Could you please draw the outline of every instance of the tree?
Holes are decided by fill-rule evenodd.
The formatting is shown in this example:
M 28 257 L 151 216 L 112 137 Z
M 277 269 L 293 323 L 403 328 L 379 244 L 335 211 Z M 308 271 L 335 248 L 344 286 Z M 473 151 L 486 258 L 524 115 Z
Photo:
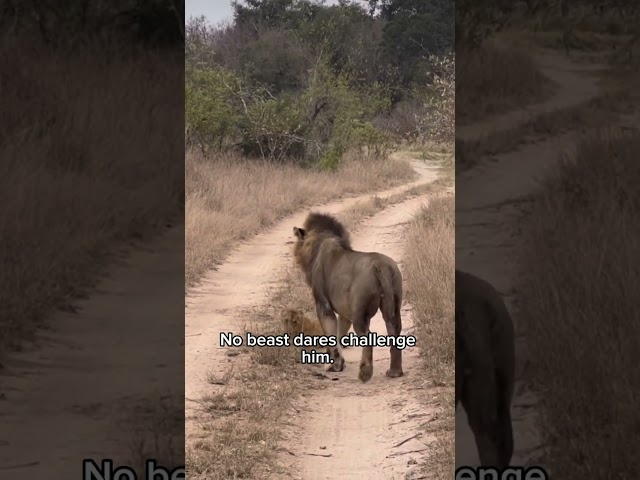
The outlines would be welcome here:
M 423 0 L 369 0 L 370 13 L 378 12 L 378 16 L 385 22 L 382 43 L 382 47 L 389 61 L 398 67 L 402 84 L 407 85 L 415 81 L 421 82 L 425 80 L 425 62 L 421 61 L 425 54 L 431 54 L 440 55 L 450 51 L 455 47 L 453 16 L 454 18 L 454 0 L 434 0 L 427 2 Z

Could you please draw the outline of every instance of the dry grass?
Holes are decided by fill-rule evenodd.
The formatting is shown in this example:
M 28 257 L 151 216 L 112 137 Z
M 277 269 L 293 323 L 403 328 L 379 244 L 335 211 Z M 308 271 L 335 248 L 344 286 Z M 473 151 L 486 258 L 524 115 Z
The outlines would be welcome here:
M 187 466 L 190 478 L 201 479 L 252 478 L 258 479 L 284 473 L 285 467 L 277 464 L 277 451 L 287 413 L 292 411 L 292 404 L 298 396 L 325 387 L 320 381 L 310 375 L 309 368 L 301 365 L 299 349 L 292 347 L 288 349 L 264 347 L 251 349 L 243 368 L 244 373 L 234 379 L 212 379 L 212 383 L 225 385 L 218 393 L 203 401 L 203 406 L 211 415 L 211 420 L 203 423 L 207 438 L 187 449 Z M 268 303 L 254 312 L 247 329 L 253 333 L 279 335 L 283 333 L 279 318 L 281 310 L 292 307 L 315 319 L 315 310 L 311 293 L 300 271 L 292 266 L 285 266 L 277 287 L 270 292 Z M 360 222 L 386 207 L 411 197 L 451 185 L 453 175 L 446 175 L 432 184 L 415 187 L 386 198 L 374 196 L 359 202 L 337 216 L 349 230 L 354 231 Z M 293 171 L 294 178 L 300 178 L 301 172 Z M 328 175 L 315 172 L 308 175 Z
M 638 433 L 637 393 L 640 389 L 640 379 L 636 356 L 640 348 L 640 317 L 636 302 L 640 273 L 638 266 L 640 255 L 640 197 L 636 194 L 640 177 L 640 134 L 604 131 L 579 143 L 576 162 L 565 164 L 545 182 L 543 192 L 536 198 L 525 225 L 525 242 L 521 258 L 520 295 L 520 312 L 527 334 L 531 380 L 543 398 L 544 431 L 550 450 L 540 461 L 557 478 L 633 478 L 640 468 L 634 440 Z
M 120 428 L 130 433 L 130 458 L 126 459 L 124 463 L 133 467 L 138 474 L 138 478 L 144 478 L 147 460 L 154 459 L 158 465 L 171 470 L 180 467 L 184 467 L 184 398 L 178 398 L 173 394 L 164 394 L 153 400 L 142 400 L 132 407 L 130 402 L 121 406 L 122 410 L 127 412 Z
M 289 409 L 293 401 L 308 382 L 294 366 L 285 371 L 268 365 L 254 364 L 242 374 L 231 385 L 220 388 L 218 392 L 202 400 L 202 406 L 209 417 L 201 422 L 204 437 L 186 449 L 186 466 L 188 478 L 212 480 L 235 478 L 258 479 L 267 478 L 283 471 L 276 461 L 278 444 L 280 440 L 284 413 Z M 264 349 L 253 349 L 257 352 Z
M 428 465 L 423 466 L 429 473 L 429 478 L 440 479 L 451 478 L 454 461 L 454 433 L 455 411 L 453 398 L 455 359 L 454 345 L 455 271 L 455 196 L 447 195 L 434 198 L 419 211 L 407 230 L 404 267 L 406 281 L 409 286 L 407 298 L 413 307 L 416 335 L 425 366 L 424 377 L 430 379 L 438 389 L 437 397 L 441 412 L 437 420 L 427 427 L 438 436 L 436 451 L 431 453 Z
M 155 55 L 128 47 L 117 50 L 118 56 L 104 56 L 103 46 L 88 46 L 73 53 L 54 52 L 25 38 L 14 38 L 4 35 L 0 55 L 0 60 L 5 67 L 0 75 L 0 108 L 2 112 L 0 184 L 1 199 L 0 222 L 2 237 L 0 244 L 0 291 L 4 302 L 0 315 L 0 352 L 19 345 L 56 308 L 72 309 L 69 298 L 85 293 L 102 269 L 115 245 L 131 239 L 144 239 L 165 226 L 168 220 L 181 215 L 183 193 L 183 146 L 178 134 L 183 100 L 177 92 L 182 92 L 181 57 L 164 53 Z
M 337 173 L 306 169 L 291 165 L 278 165 L 246 160 L 232 154 L 221 155 L 207 159 L 191 151 L 186 158 L 186 240 L 185 264 L 187 285 L 191 285 L 199 279 L 204 272 L 220 263 L 233 245 L 299 209 L 345 196 L 389 188 L 414 179 L 416 174 L 407 162 L 399 160 L 366 161 L 352 157 L 347 159 Z
M 523 50 L 492 45 L 487 45 L 477 52 L 459 53 L 457 61 L 456 82 L 456 120 L 458 125 L 465 125 L 482 119 L 488 116 L 522 108 L 530 104 L 539 102 L 549 95 L 553 86 L 550 80 L 540 72 L 533 58 Z

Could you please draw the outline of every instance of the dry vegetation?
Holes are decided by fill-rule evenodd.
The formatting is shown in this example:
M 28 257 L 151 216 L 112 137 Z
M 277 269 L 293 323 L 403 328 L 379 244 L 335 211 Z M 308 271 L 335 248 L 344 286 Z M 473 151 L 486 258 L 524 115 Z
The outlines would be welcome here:
M 276 461 L 278 443 L 281 438 L 281 429 L 285 414 L 291 410 L 292 403 L 299 394 L 324 387 L 320 381 L 310 376 L 309 370 L 299 363 L 300 350 L 292 346 L 288 349 L 263 347 L 251 349 L 242 349 L 243 353 L 250 352 L 251 369 L 240 368 L 237 376 L 231 369 L 224 378 L 211 378 L 210 383 L 222 386 L 217 393 L 202 399 L 202 408 L 212 417 L 200 423 L 207 438 L 196 442 L 187 451 L 187 469 L 194 478 L 267 478 L 269 474 L 282 473 L 284 469 Z M 252 333 L 266 335 L 279 335 L 283 333 L 279 318 L 280 312 L 286 308 L 295 308 L 315 320 L 315 309 L 310 291 L 299 269 L 287 266 L 282 272 L 278 287 L 271 292 L 269 302 L 254 312 L 246 329 Z M 359 202 L 337 216 L 350 231 L 354 231 L 360 222 L 391 204 L 447 186 L 451 186 L 452 176 L 444 176 L 442 180 L 426 185 L 415 187 L 385 198 L 374 196 Z
M 101 270 L 114 246 L 128 240 L 146 238 L 180 214 L 184 189 L 183 180 L 182 145 L 172 124 L 181 120 L 175 116 L 182 108 L 180 66 L 181 60 L 165 52 L 155 54 L 130 47 L 116 50 L 117 56 L 104 56 L 105 45 L 90 44 L 72 53 L 56 52 L 35 40 L 5 36 L 0 51 L 0 60 L 5 67 L 0 77 L 0 110 L 3 116 L 0 137 L 1 174 L 0 191 L 2 196 L 0 256 L 2 307 L 0 314 L 0 351 L 19 346 L 19 341 L 32 333 L 46 315 L 56 308 L 70 308 L 69 299 L 85 292 Z
M 129 433 L 129 438 L 130 451 L 129 458 L 124 459 L 124 463 L 133 467 L 136 471 L 139 479 L 145 477 L 147 460 L 154 459 L 157 464 L 170 468 L 176 468 L 184 465 L 184 400 L 173 395 L 165 394 L 152 399 L 141 400 L 135 403 L 130 399 L 120 405 L 120 409 L 123 413 L 120 428 Z
M 188 152 L 186 159 L 186 204 L 185 263 L 187 284 L 192 284 L 204 273 L 222 260 L 231 246 L 301 208 L 351 195 L 388 188 L 413 180 L 416 174 L 407 161 L 388 159 L 383 160 L 363 159 L 352 152 L 337 172 L 325 171 L 317 169 L 304 169 L 294 164 L 276 164 L 242 158 L 232 153 L 222 153 L 206 158 L 194 152 Z
M 454 332 L 455 282 L 454 278 L 455 260 L 455 196 L 448 195 L 434 198 L 422 207 L 408 228 L 404 266 L 406 281 L 408 285 L 408 300 L 412 304 L 418 342 L 424 361 L 424 377 L 430 379 L 436 389 L 437 401 L 440 407 L 440 414 L 436 421 L 425 425 L 425 430 L 436 433 L 438 439 L 434 451 L 430 452 L 428 463 L 423 467 L 430 478 L 439 479 L 451 478 L 454 461 L 454 425 L 455 420 L 454 397 L 454 371 L 455 367 Z
M 291 368 L 288 372 L 271 366 L 255 364 L 237 376 L 230 374 L 228 379 L 214 381 L 225 384 L 218 392 L 202 399 L 202 407 L 210 419 L 202 420 L 203 439 L 195 442 L 186 450 L 186 467 L 191 479 L 265 478 L 283 471 L 276 463 L 277 448 L 281 435 L 283 416 L 307 381 L 297 369 Z M 283 352 L 279 348 L 278 355 L 271 356 L 274 361 L 282 362 Z M 253 350 L 258 353 L 265 349 L 261 348 Z
M 640 135 L 608 130 L 584 140 L 579 144 L 575 162 L 564 164 L 544 185 L 544 190 L 536 199 L 525 226 L 526 241 L 521 259 L 520 311 L 526 325 L 532 378 L 536 387 L 543 395 L 544 431 L 551 450 L 541 460 L 557 478 L 633 478 L 640 468 L 633 439 L 637 437 L 637 393 L 640 387 L 636 356 L 640 346 L 640 320 L 636 303 L 640 274 L 637 266 L 640 253 L 640 202 L 636 189 L 640 178 Z
M 532 56 L 524 50 L 511 47 L 505 47 L 494 45 L 488 42 L 485 46 L 474 51 L 460 53 L 456 75 L 456 120 L 458 125 L 468 124 L 488 116 L 522 108 L 530 104 L 539 102 L 549 94 L 553 85 L 539 70 Z

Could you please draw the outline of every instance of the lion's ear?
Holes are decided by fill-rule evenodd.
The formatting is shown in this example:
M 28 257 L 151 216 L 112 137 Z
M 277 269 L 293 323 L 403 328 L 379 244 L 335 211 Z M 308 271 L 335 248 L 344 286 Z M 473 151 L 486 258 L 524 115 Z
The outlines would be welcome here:
M 294 234 L 299 240 L 303 240 L 306 232 L 305 231 L 304 229 L 296 227 L 293 227 Z

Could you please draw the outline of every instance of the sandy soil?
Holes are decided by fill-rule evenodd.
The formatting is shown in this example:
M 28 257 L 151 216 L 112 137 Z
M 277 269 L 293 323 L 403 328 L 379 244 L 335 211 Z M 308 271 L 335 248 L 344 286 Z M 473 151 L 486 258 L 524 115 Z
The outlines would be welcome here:
M 408 470 L 407 462 L 421 453 L 401 455 L 405 451 L 425 449 L 429 439 L 424 437 L 412 440 L 395 449 L 390 447 L 417 433 L 419 422 L 428 420 L 429 410 L 414 400 L 407 390 L 422 388 L 411 374 L 418 357 L 416 349 L 408 348 L 404 355 L 405 378 L 390 380 L 383 375 L 389 364 L 389 350 L 379 348 L 374 351 L 374 378 L 364 386 L 357 379 L 357 364 L 361 349 L 355 348 L 344 351 L 348 363 L 345 371 L 339 374 L 329 374 L 341 378 L 298 407 L 300 423 L 291 434 L 291 442 L 285 446 L 284 462 L 291 463 L 292 458 L 299 460 L 293 469 L 300 478 L 366 478 L 394 479 Z M 225 348 L 219 347 L 219 334 L 221 330 L 241 333 L 243 328 L 242 313 L 267 300 L 267 287 L 277 282 L 282 266 L 289 262 L 293 226 L 303 224 L 307 210 L 287 219 L 238 248 L 218 270 L 210 272 L 200 286 L 187 297 L 186 336 L 186 385 L 187 439 L 197 438 L 198 401 L 211 387 L 206 380 L 208 371 L 221 376 L 231 360 L 225 357 Z M 401 262 L 402 228 L 426 197 L 417 197 L 388 208 L 365 222 L 353 235 L 355 248 L 381 251 Z M 412 164 L 421 177 L 415 183 L 377 194 L 384 197 L 437 179 L 436 169 L 415 160 Z M 324 205 L 318 210 L 336 214 L 369 195 Z M 412 326 L 410 308 L 405 304 L 403 333 L 410 332 Z M 372 331 L 386 334 L 383 321 L 379 315 L 372 320 Z M 330 458 L 304 455 L 314 451 L 323 454 L 332 453 Z M 397 453 L 396 457 L 386 457 L 390 452 Z M 356 451 L 362 456 L 353 460 Z M 324 471 L 324 476 L 315 476 Z
M 136 253 L 116 265 L 90 298 L 78 303 L 79 314 L 57 314 L 49 323 L 56 328 L 40 333 L 34 347 L 5 359 L 0 378 L 0 477 L 18 480 L 40 480 L 46 478 L 80 478 L 83 458 L 113 458 L 117 466 L 130 462 L 138 432 L 134 418 L 163 396 L 172 395 L 169 388 L 182 378 L 183 352 L 177 347 L 183 341 L 175 335 L 182 332 L 183 313 L 182 302 L 184 263 L 184 228 L 173 228 L 150 248 Z
M 522 370 L 526 365 L 526 332 L 523 326 L 518 324 L 517 305 L 517 294 L 514 290 L 515 263 L 518 233 L 518 220 L 522 213 L 519 207 L 525 197 L 535 192 L 538 179 L 556 165 L 562 152 L 570 154 L 574 146 L 572 135 L 561 135 L 539 143 L 525 146 L 517 151 L 498 156 L 495 162 L 487 162 L 456 176 L 456 266 L 486 279 L 505 295 L 505 300 L 516 324 L 517 378 L 521 377 Z M 464 140 L 476 138 L 485 133 L 513 127 L 514 122 L 522 122 L 533 115 L 552 110 L 566 108 L 589 100 L 598 93 L 598 82 L 590 72 L 598 71 L 601 67 L 576 65 L 559 56 L 543 54 L 537 57 L 543 73 L 558 84 L 558 91 L 551 100 L 525 111 L 503 115 L 485 122 L 456 130 L 456 135 Z M 536 396 L 518 383 L 512 409 L 515 443 L 512 465 L 528 465 L 533 453 L 542 447 L 536 419 Z M 463 410 L 459 408 L 456 417 L 456 466 L 479 464 L 476 447 Z

